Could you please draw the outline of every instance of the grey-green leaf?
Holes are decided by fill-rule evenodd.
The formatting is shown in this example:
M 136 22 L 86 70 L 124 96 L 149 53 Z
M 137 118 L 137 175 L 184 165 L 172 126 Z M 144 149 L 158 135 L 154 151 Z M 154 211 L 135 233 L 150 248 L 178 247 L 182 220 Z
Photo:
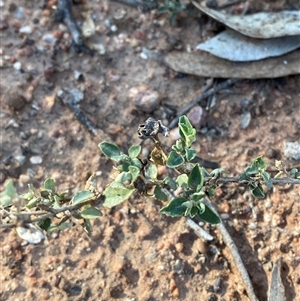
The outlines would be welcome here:
M 171 151 L 167 159 L 167 161 L 166 163 L 168 167 L 172 168 L 176 168 L 183 164 L 184 162 L 184 158 L 180 155 L 174 151 Z
M 131 159 L 133 159 L 139 156 L 139 155 L 141 151 L 141 145 L 134 145 L 130 147 L 128 151 L 128 154 Z
M 154 194 L 156 198 L 163 201 L 167 201 L 168 200 L 168 196 L 163 192 L 161 187 L 158 185 L 156 185 L 154 190 Z
M 116 159 L 121 156 L 121 152 L 118 146 L 112 143 L 107 142 L 103 142 L 98 145 L 101 150 L 102 151 L 104 155 L 113 160 L 118 161 L 120 161 Z
M 220 219 L 218 215 L 211 210 L 207 205 L 202 203 L 203 204 L 205 209 L 204 210 L 201 214 L 199 211 L 198 215 L 202 220 L 207 222 L 211 224 L 216 224 L 220 223 Z M 203 208 L 201 205 L 201 209 Z
M 98 217 L 102 216 L 101 210 L 100 212 L 98 209 L 92 207 L 88 207 L 90 208 L 87 208 L 82 211 L 81 211 L 80 215 L 85 219 L 91 219 L 98 218 Z
M 72 200 L 71 201 L 73 205 L 78 204 L 84 202 L 85 202 L 94 198 L 94 193 L 88 190 L 84 190 L 79 192 L 72 198 Z
M 103 205 L 106 207 L 111 208 L 115 206 L 120 204 L 129 198 L 135 190 L 134 188 L 127 188 L 121 183 L 112 182 L 105 190 L 103 194 L 105 195 L 105 200 Z
M 49 178 L 45 180 L 44 184 L 44 188 L 48 191 L 52 193 L 55 193 L 55 185 L 54 180 L 55 179 Z
M 204 178 L 202 170 L 198 163 L 196 163 L 188 177 L 188 184 L 190 188 L 197 192 L 200 191 L 203 185 Z
M 157 168 L 155 164 L 150 164 L 145 170 L 145 175 L 152 180 L 157 180 L 158 169 Z
M 160 212 L 161 213 L 174 217 L 181 216 L 185 215 L 186 207 L 182 205 L 183 203 L 187 202 L 187 199 L 180 197 L 179 198 L 175 198 L 169 202 L 169 204 L 161 209 Z

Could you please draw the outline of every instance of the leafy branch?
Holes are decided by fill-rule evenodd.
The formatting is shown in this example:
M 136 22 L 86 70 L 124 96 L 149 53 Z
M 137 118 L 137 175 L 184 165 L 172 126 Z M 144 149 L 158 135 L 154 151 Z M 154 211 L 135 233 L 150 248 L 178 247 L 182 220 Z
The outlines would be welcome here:
M 138 127 L 139 138 L 143 140 L 150 139 L 154 145 L 149 158 L 141 159 L 141 145 L 134 145 L 129 148 L 127 153 L 122 152 L 116 144 L 104 141 L 99 144 L 100 151 L 109 159 L 116 163 L 116 176 L 106 188 L 103 193 L 99 193 L 93 184 L 93 175 L 87 182 L 85 189 L 78 192 L 73 196 L 69 196 L 68 191 L 60 192 L 56 190 L 54 180 L 50 178 L 45 181 L 42 189 L 34 189 L 32 185 L 28 185 L 28 192 L 22 195 L 18 195 L 12 181 L 8 180 L 5 184 L 4 190 L 0 194 L 0 228 L 15 228 L 20 236 L 28 241 L 38 243 L 43 237 L 42 230 L 49 232 L 66 229 L 79 222 L 88 233 L 92 231 L 91 219 L 97 218 L 102 215 L 100 208 L 104 207 L 111 208 L 120 204 L 127 200 L 136 192 L 147 197 L 154 197 L 164 203 L 159 213 L 175 217 L 184 216 L 193 218 L 197 215 L 203 221 L 213 224 L 219 224 L 221 220 L 217 213 L 207 205 L 204 198 L 214 196 L 216 188 L 224 183 L 234 182 L 247 186 L 256 198 L 265 198 L 264 186 L 269 188 L 276 184 L 300 184 L 300 172 L 296 169 L 288 171 L 282 161 L 276 161 L 275 166 L 278 172 L 273 179 L 267 171 L 267 166 L 262 157 L 255 158 L 240 176 L 232 177 L 224 176 L 228 173 L 225 169 L 219 168 L 209 171 L 195 162 L 196 152 L 191 146 L 196 139 L 196 131 L 186 116 L 180 116 L 178 124 L 180 138 L 171 147 L 170 151 L 166 151 L 162 146 L 159 135 L 168 136 L 169 131 L 161 122 L 150 118 Z M 168 166 L 169 175 L 162 177 L 158 176 L 158 165 Z M 171 194 L 176 191 L 176 198 Z M 36 235 L 40 239 L 33 239 Z

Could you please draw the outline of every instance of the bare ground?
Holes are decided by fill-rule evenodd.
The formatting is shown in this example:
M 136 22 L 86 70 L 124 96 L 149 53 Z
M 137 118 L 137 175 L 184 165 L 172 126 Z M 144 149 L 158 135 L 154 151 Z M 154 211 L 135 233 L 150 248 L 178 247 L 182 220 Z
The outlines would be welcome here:
M 47 177 L 54 177 L 59 190 L 69 188 L 73 192 L 83 188 L 89 176 L 96 171 L 98 188 L 103 189 L 108 182 L 112 166 L 100 153 L 98 143 L 104 140 L 114 141 L 125 151 L 132 143 L 140 143 L 136 132 L 137 126 L 151 116 L 167 123 L 172 120 L 172 106 L 179 110 L 200 94 L 207 79 L 174 73 L 162 64 L 139 56 L 143 47 L 168 52 L 180 45 L 193 47 L 208 35 L 213 35 L 218 29 L 218 25 L 204 16 L 183 14 L 175 27 L 169 26 L 168 16 L 151 12 L 147 14 L 120 4 L 94 0 L 74 7 L 74 18 L 82 22 L 90 11 L 97 27 L 95 42 L 105 44 L 106 54 L 93 56 L 73 52 L 68 46 L 70 39 L 66 28 L 53 21 L 52 7 L 41 9 L 40 1 L 9 1 L 1 2 L 1 95 L 1 188 L 6 178 L 13 178 L 20 193 L 25 191 L 29 182 L 38 188 Z M 154 199 L 144 199 L 136 195 L 131 201 L 113 209 L 104 211 L 103 217 L 94 222 L 94 233 L 89 237 L 79 225 L 50 237 L 44 245 L 27 245 L 12 231 L 2 230 L 0 235 L 1 255 L 1 276 L 0 301 L 35 300 L 152 300 L 249 300 L 231 257 L 215 227 L 208 225 L 204 227 L 216 238 L 212 243 L 202 242 L 185 224 L 184 219 L 174 219 L 157 214 L 162 204 Z M 300 127 L 299 92 L 299 75 L 280 79 L 241 81 L 216 96 L 216 105 L 208 111 L 199 131 L 196 147 L 201 157 L 218 163 L 235 175 L 241 172 L 256 156 L 263 155 L 269 163 L 271 174 L 275 172 L 274 159 L 284 159 L 288 167 L 300 167 L 299 161 L 286 160 L 282 153 L 283 143 L 287 141 L 299 141 Z M 213 201 L 218 205 L 220 213 L 229 213 L 225 223 L 240 251 L 260 301 L 266 300 L 273 262 L 281 255 L 283 262 L 282 272 L 287 300 L 298 300 L 300 293 L 300 221 L 300 187 L 274 187 L 264 200 L 253 199 L 245 188 L 234 185 L 223 185 Z M 80 103 L 81 109 L 100 129 L 96 136 L 91 135 L 56 95 L 61 89 L 76 88 L 84 92 L 84 98 Z M 159 103 L 153 112 L 146 113 L 135 106 L 129 96 L 129 89 L 144 85 L 146 89 L 158 91 Z M 104 22 L 124 10 L 126 14 L 116 32 L 110 32 Z M 252 117 L 249 125 L 245 130 L 240 127 L 245 100 Z M 54 44 L 46 41 L 48 33 L 61 38 L 58 49 L 54 56 Z M 20 28 L 29 25 L 32 33 L 20 33 Z M 74 70 L 81 72 L 84 80 L 76 80 Z M 41 157 L 42 162 L 34 165 L 33 156 Z M 25 157 L 25 162 L 19 163 L 16 158 Z M 260 9 L 271 9 L 269 4 Z M 21 70 L 16 63 L 21 62 Z

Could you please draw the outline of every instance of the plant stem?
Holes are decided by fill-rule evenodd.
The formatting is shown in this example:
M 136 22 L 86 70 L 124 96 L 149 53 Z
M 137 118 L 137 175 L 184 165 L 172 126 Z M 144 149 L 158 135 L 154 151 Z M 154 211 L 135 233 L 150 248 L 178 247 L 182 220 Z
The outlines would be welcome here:
M 300 184 L 300 179 L 288 178 L 274 178 L 269 180 L 274 184 Z M 234 182 L 243 183 L 243 179 L 242 181 L 239 177 L 221 177 L 217 179 L 218 184 L 219 183 L 225 183 Z
M 101 202 L 102 202 L 102 194 L 95 199 L 85 201 L 78 204 L 66 206 L 59 208 L 55 209 L 53 208 L 49 208 L 49 212 L 45 211 L 40 211 L 32 212 L 32 211 L 16 213 L 10 213 L 10 215 L 15 215 L 17 218 L 16 222 L 17 220 L 21 221 L 25 223 L 34 223 L 42 221 L 46 219 L 47 218 L 55 217 L 57 214 L 68 211 L 72 212 L 77 210 L 84 206 L 92 203 L 93 205 L 94 206 Z M 16 223 L 11 223 L 7 224 L 0 224 L 0 228 L 12 228 L 16 226 Z M 30 216 L 32 215 L 38 215 L 40 216 L 33 219 L 31 219 L 23 220 L 22 217 L 26 216 Z M 7 217 L 7 212 L 6 215 Z

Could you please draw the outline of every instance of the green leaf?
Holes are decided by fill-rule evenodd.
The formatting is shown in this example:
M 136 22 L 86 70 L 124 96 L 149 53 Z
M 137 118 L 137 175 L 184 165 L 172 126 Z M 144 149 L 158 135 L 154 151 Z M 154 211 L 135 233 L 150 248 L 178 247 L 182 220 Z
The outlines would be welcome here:
M 49 233 L 60 230 L 64 230 L 72 227 L 73 226 L 73 222 L 64 222 L 66 223 L 62 223 L 59 225 L 50 226 L 47 231 Z
M 178 176 L 176 180 L 177 183 L 180 187 L 185 188 L 188 186 L 188 176 L 186 174 L 182 174 Z
M 196 156 L 197 153 L 196 150 L 192 149 L 187 149 L 186 147 L 185 152 L 185 153 L 187 161 L 189 161 L 193 160 Z
M 168 196 L 163 192 L 161 187 L 158 185 L 156 185 L 154 190 L 154 194 L 156 198 L 163 201 L 167 201 L 168 200 Z
M 201 191 L 200 192 L 194 193 L 189 197 L 194 201 L 199 201 L 205 197 L 206 196 L 205 192 Z
M 81 217 L 83 217 L 85 219 L 92 219 L 97 218 L 101 216 L 102 216 L 102 212 L 97 209 L 93 207 L 88 207 L 90 208 L 87 208 L 80 212 Z
M 210 209 L 206 204 L 202 203 L 200 204 L 204 205 L 204 211 L 202 213 L 198 212 L 198 215 L 202 220 L 207 222 L 211 224 L 217 224 L 221 222 L 219 216 Z M 202 205 L 201 208 L 202 210 Z
M 71 201 L 73 205 L 77 204 L 90 200 L 94 198 L 94 193 L 88 190 L 85 190 L 78 192 L 72 199 Z
M 41 200 L 41 198 L 33 197 L 35 198 L 33 198 L 27 203 L 25 207 L 29 209 L 36 207 L 37 205 Z
M 127 188 L 121 183 L 113 181 L 107 188 L 106 188 L 103 194 L 105 195 L 105 200 L 103 205 L 106 207 L 111 208 L 115 206 L 120 204 L 129 198 L 135 190 L 134 188 Z
M 191 216 L 189 217 L 194 218 L 198 213 L 199 212 L 197 207 L 195 206 L 191 207 L 193 208 L 187 208 L 185 214 L 185 216 Z
M 89 219 L 85 219 L 83 225 L 83 227 L 88 234 L 89 234 L 91 233 L 93 229 L 92 228 L 91 221 Z
M 249 176 L 254 175 L 258 173 L 258 169 L 257 166 L 253 165 L 249 166 L 251 167 L 246 168 L 245 172 L 243 173 L 247 176 Z
M 176 168 L 183 164 L 184 162 L 184 158 L 180 155 L 174 151 L 171 151 L 167 159 L 167 161 L 166 163 L 168 167 L 172 168 Z
M 54 194 L 55 192 L 55 186 L 54 179 L 50 178 L 49 178 L 45 180 L 44 184 L 44 188 L 48 191 Z
M 5 192 L 9 197 L 14 198 L 16 194 L 16 189 L 15 187 L 12 179 L 10 179 L 6 181 L 4 185 L 5 187 Z
M 42 221 L 38 224 L 40 228 L 46 231 L 48 231 L 49 227 L 50 227 L 52 222 L 50 218 L 46 218 L 46 219 Z
M 261 186 L 255 186 L 257 187 L 252 186 L 251 188 L 252 192 L 253 195 L 258 198 L 264 198 L 265 196 L 263 189 Z
M 131 165 L 130 167 L 129 165 L 129 174 L 130 172 L 132 179 L 131 177 L 131 182 L 134 182 L 138 177 L 140 173 L 140 169 L 136 167 Z
M 273 185 L 272 182 L 270 178 L 270 174 L 264 171 L 263 172 L 262 170 L 261 175 L 263 178 L 265 182 L 266 186 L 270 188 L 274 186 Z
M 168 11 L 168 8 L 166 6 L 162 6 L 158 8 L 157 11 L 157 12 L 162 13 L 164 13 Z
M 170 25 L 173 26 L 175 25 L 176 17 L 177 17 L 177 13 L 176 12 L 172 12 L 174 13 L 171 13 L 169 20 Z
M 263 170 L 264 171 L 266 169 L 267 165 L 265 161 L 264 161 L 262 157 L 256 157 L 258 158 L 254 159 L 253 163 L 259 170 Z
M 168 176 L 167 176 L 163 179 L 163 183 L 164 183 L 172 189 L 175 190 L 177 189 L 177 185 L 175 181 L 171 178 Z
M 128 151 L 128 154 L 131 159 L 133 159 L 139 156 L 139 155 L 141 151 L 141 145 L 134 145 L 130 147 Z
M 103 142 L 98 145 L 98 146 L 101 150 L 105 156 L 115 161 L 119 162 L 121 158 L 120 159 L 121 153 L 121 152 L 118 146 L 112 143 L 107 142 Z
M 10 206 L 12 204 L 13 198 L 14 198 L 16 194 L 16 190 L 14 186 L 13 181 L 14 180 L 10 179 L 6 181 L 4 185 L 4 192 L 3 190 L 0 194 L 0 204 L 4 207 Z
M 132 180 L 132 174 L 129 172 L 120 172 L 122 173 L 118 174 L 114 180 L 114 182 L 125 184 L 127 182 L 131 182 Z
M 21 198 L 26 200 L 29 201 L 33 198 L 35 197 L 35 191 L 32 185 L 33 184 L 28 184 L 28 189 L 29 191 L 27 193 L 20 195 Z
M 0 195 L 0 203 L 3 208 L 7 207 L 8 206 L 12 205 L 12 198 L 6 194 L 3 193 L 3 191 Z
M 158 170 L 156 166 L 157 165 L 151 164 L 145 169 L 145 176 L 150 179 L 154 181 L 157 180 Z
M 131 164 L 132 165 L 140 169 L 141 170 L 143 166 L 141 161 L 137 158 L 133 158 L 135 159 L 132 159 Z
M 169 204 L 161 209 L 160 212 L 161 213 L 174 217 L 178 216 L 182 216 L 185 214 L 186 208 L 186 207 L 181 205 L 186 202 L 187 202 L 187 199 L 180 197 L 179 198 L 175 198 L 169 202 Z
M 179 129 L 179 133 L 184 142 L 186 147 L 189 148 L 191 145 L 196 139 L 196 131 L 191 124 L 188 118 L 184 115 L 179 118 L 179 124 L 178 122 Z
M 183 147 L 182 139 L 178 139 L 175 144 L 174 146 L 173 144 L 171 148 L 177 152 L 179 153 L 183 152 L 184 148 Z
M 200 191 L 203 186 L 204 178 L 202 170 L 197 162 L 193 168 L 191 172 L 188 177 L 188 186 L 197 192 Z

